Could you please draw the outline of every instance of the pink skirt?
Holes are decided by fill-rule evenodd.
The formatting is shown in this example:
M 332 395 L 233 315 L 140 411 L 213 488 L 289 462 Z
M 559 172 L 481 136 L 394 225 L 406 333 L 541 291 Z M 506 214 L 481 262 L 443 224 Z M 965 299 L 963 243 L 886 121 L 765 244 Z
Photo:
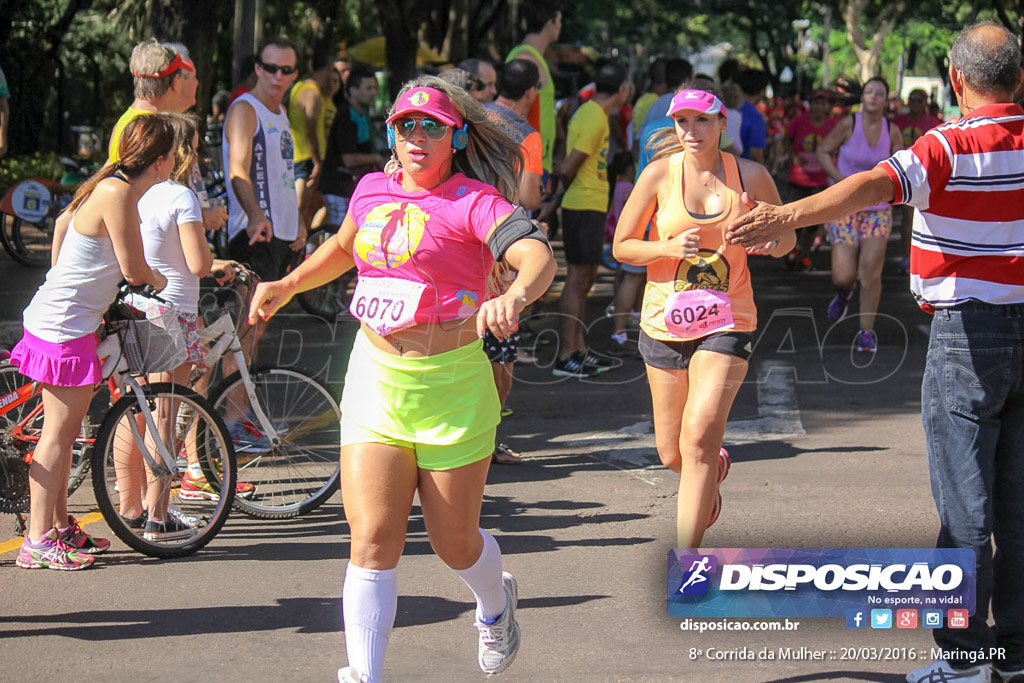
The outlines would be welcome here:
M 11 364 L 18 366 L 21 374 L 35 381 L 56 386 L 69 387 L 90 386 L 102 382 L 102 365 L 96 351 L 97 341 L 95 334 L 91 334 L 63 343 L 53 343 L 40 339 L 25 330 L 23 337 L 16 345 L 11 353 Z

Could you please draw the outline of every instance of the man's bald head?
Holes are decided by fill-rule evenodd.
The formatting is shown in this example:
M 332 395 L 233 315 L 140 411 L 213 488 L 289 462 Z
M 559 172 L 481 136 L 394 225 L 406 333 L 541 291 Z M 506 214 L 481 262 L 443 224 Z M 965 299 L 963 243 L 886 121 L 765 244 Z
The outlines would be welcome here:
M 1019 80 L 1021 65 L 1021 55 L 1016 36 L 1002 26 L 992 22 L 982 22 L 966 28 L 958 37 L 950 51 L 950 66 L 962 74 L 966 84 L 970 89 L 987 94 L 1007 94 L 1012 96 Z

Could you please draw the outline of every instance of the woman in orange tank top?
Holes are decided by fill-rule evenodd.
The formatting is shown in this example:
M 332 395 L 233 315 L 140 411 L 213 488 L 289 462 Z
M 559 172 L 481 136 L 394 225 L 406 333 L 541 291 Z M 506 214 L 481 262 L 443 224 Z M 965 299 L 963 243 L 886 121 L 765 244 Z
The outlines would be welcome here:
M 639 347 L 645 362 L 652 395 L 656 444 L 662 464 L 681 475 L 677 503 L 677 547 L 699 547 L 705 530 L 716 520 L 722 504 L 718 486 L 729 470 L 728 454 L 721 448 L 729 411 L 745 376 L 757 319 L 746 259 L 748 254 L 787 255 L 796 241 L 793 234 L 750 250 L 725 243 L 724 236 L 730 221 L 748 211 L 748 201 L 781 202 L 772 177 L 762 165 L 719 151 L 719 138 L 726 128 L 726 112 L 719 98 L 701 84 L 676 93 L 668 113 L 675 119 L 674 135 L 666 134 L 662 150 L 642 173 L 621 214 L 614 238 L 614 257 L 621 262 L 647 266 L 648 278 L 644 296 Z M 652 225 L 648 240 L 643 239 L 647 224 Z

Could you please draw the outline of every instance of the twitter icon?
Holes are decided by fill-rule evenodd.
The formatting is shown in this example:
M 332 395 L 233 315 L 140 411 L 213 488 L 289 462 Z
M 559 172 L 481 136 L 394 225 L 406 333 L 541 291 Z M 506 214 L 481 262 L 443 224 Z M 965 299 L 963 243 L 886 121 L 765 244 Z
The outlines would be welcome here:
M 871 609 L 871 627 L 877 629 L 892 629 L 892 611 L 889 609 Z

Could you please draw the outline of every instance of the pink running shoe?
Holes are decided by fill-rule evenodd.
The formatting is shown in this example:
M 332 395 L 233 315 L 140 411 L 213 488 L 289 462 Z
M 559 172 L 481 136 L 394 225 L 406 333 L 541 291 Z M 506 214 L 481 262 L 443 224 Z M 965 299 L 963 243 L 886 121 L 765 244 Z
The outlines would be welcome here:
M 92 555 L 97 555 L 107 551 L 112 543 L 107 539 L 94 537 L 85 532 L 81 527 L 75 517 L 69 514 L 68 517 L 68 526 L 63 528 L 59 529 L 59 534 L 62 541 L 79 551 Z
M 95 561 L 94 557 L 69 545 L 62 540 L 57 528 L 53 528 L 37 543 L 32 542 L 28 536 L 25 537 L 16 561 L 16 566 L 26 569 L 36 569 L 43 568 L 67 571 L 73 571 L 88 568 Z

